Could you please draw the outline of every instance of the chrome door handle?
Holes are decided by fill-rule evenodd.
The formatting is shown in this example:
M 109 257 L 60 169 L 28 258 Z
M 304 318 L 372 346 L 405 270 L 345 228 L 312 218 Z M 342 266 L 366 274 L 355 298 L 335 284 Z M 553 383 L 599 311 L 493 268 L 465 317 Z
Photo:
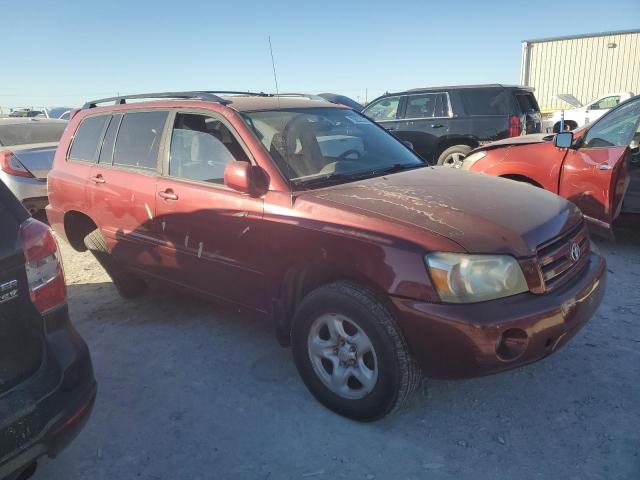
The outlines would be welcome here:
M 431 128 L 441 128 L 445 125 L 439 124 L 430 124 Z
M 158 196 L 164 199 L 169 200 L 178 200 L 178 196 L 171 190 L 169 189 L 164 191 L 158 192 Z
M 90 180 L 97 184 L 100 184 L 105 183 L 105 179 L 101 176 L 103 175 L 98 175 L 96 176 L 90 177 Z

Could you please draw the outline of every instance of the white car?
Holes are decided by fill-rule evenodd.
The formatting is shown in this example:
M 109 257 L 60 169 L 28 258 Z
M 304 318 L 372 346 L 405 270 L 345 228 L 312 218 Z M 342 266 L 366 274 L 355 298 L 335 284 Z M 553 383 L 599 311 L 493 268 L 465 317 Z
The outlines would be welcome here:
M 627 100 L 635 95 L 631 92 L 624 93 L 611 93 L 600 97 L 584 105 L 571 94 L 558 94 L 557 97 L 575 108 L 564 111 L 565 130 L 573 130 L 587 123 L 592 122 L 599 118 L 612 108 L 616 106 L 621 102 Z M 549 133 L 559 131 L 562 111 L 558 111 L 553 113 L 551 117 L 547 119 L 543 122 L 543 130 Z

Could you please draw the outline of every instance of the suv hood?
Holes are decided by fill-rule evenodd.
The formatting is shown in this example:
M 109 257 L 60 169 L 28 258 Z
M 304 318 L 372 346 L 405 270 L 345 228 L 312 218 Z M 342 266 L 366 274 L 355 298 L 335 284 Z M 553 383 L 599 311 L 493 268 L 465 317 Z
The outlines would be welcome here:
M 475 253 L 507 253 L 519 257 L 535 256 L 537 246 L 557 236 L 580 221 L 582 216 L 577 208 L 562 198 L 544 190 L 510 180 L 442 167 L 429 167 L 360 181 L 348 184 L 301 193 L 305 200 L 338 205 L 363 212 L 395 222 L 426 230 L 454 241 L 467 251 Z
M 561 100 L 569 104 L 575 108 L 579 108 L 583 106 L 583 105 L 574 95 L 570 94 L 559 94 L 555 96 Z

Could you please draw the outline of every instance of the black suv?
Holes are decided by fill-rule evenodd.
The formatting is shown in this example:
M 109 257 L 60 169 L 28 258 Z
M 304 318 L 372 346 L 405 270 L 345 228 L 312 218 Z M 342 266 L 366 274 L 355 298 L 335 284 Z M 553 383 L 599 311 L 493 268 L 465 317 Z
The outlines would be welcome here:
M 397 93 L 388 93 L 372 101 L 362 112 L 402 140 L 411 142 L 415 151 L 427 161 L 433 164 L 453 166 L 460 166 L 463 159 L 469 151 L 483 143 L 530 133 L 540 133 L 542 124 L 540 110 L 531 88 L 519 86 L 489 85 L 473 85 L 415 89 Z
M 88 418 L 96 396 L 96 388 L 90 356 L 85 343 L 70 323 L 66 300 L 66 291 L 62 266 L 56 242 L 50 227 L 32 218 L 4 184 L 0 181 L 0 311 L 0 479 L 27 478 L 35 469 L 38 458 L 44 455 L 55 456 L 80 430 Z

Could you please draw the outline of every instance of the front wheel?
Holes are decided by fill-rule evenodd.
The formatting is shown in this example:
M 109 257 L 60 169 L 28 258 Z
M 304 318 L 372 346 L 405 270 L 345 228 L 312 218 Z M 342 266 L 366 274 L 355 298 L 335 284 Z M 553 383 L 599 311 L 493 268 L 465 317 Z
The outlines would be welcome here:
M 466 145 L 456 145 L 446 149 L 442 152 L 438 158 L 437 163 L 438 165 L 451 167 L 454 168 L 460 168 L 462 165 L 464 159 L 472 149 L 472 148 Z
M 299 373 L 312 394 L 325 406 L 342 415 L 356 420 L 369 421 L 380 418 L 399 408 L 420 383 L 421 375 L 418 367 L 409 352 L 403 335 L 389 311 L 373 292 L 347 282 L 337 282 L 316 289 L 304 299 L 295 314 L 292 335 L 293 356 Z

